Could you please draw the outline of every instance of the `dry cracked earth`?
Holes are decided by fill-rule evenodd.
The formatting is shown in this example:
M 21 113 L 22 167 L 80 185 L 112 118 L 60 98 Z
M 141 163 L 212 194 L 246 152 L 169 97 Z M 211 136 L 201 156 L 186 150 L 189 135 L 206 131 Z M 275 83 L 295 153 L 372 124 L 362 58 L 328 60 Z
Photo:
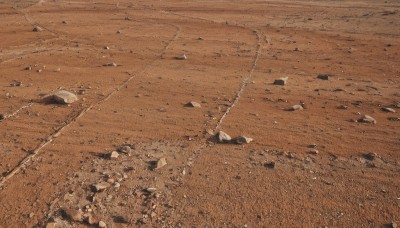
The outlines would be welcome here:
M 198 1 L 66 0 L 0 0 L 0 227 L 397 227 L 400 219 L 400 2 L 395 0 L 330 1 L 326 0 L 263 1 L 255 0 Z M 52 95 L 61 89 L 77 95 L 77 100 L 69 104 L 55 103 Z M 233 137 L 245 136 L 254 140 L 240 144 L 233 140 L 219 142 L 220 130 Z

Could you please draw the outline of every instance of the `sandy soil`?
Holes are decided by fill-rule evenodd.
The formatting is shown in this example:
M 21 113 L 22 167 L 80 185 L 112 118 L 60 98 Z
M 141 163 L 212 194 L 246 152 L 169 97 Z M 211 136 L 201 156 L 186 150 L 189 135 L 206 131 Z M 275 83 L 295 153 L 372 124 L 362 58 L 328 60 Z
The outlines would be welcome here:
M 400 3 L 394 0 L 334 1 L 234 1 L 126 1 L 0 0 L 0 196 L 0 227 L 164 227 L 396 227 L 400 219 Z M 46 97 L 61 89 L 76 93 L 80 100 L 68 105 L 49 103 Z M 219 143 L 216 136 L 221 130 L 233 137 L 244 135 L 253 139 L 250 144 Z M 365 114 L 373 117 L 377 123 L 358 122 Z M 274 85 L 274 81 L 282 77 L 288 77 L 285 85 Z M 117 158 L 111 158 L 110 153 L 125 145 Z M 199 102 L 200 108 L 186 107 L 190 101 Z M 286 111 L 294 105 L 301 105 L 304 110 Z M 321 74 L 329 74 L 328 81 L 316 77 Z M 42 28 L 39 32 L 32 31 L 35 26 Z M 175 59 L 184 54 L 187 60 Z M 118 66 L 104 66 L 111 62 Z

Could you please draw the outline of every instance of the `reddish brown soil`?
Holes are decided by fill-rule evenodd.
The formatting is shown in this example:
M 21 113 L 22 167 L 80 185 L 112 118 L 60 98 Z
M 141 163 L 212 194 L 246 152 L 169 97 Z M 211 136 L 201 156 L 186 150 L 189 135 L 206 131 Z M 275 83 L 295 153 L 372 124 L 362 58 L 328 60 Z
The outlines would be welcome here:
M 0 227 L 74 227 L 97 226 L 101 220 L 109 227 L 161 227 L 165 226 L 200 227 L 394 227 L 400 220 L 400 121 L 396 121 L 400 116 L 400 3 L 394 0 L 332 1 L 125 1 L 98 0 L 92 1 L 65 1 L 61 0 L 23 1 L 0 0 L 0 112 L 5 118 L 0 121 Z M 61 88 L 78 94 L 79 100 L 70 106 L 43 102 L 43 98 Z M 221 130 L 233 136 L 245 135 L 254 139 L 249 145 L 219 144 L 212 135 Z M 116 159 L 109 159 L 107 155 L 125 143 L 134 148 L 129 154 L 122 154 Z M 354 122 L 366 113 L 376 119 L 376 125 Z M 93 185 L 108 180 L 112 185 L 102 192 L 94 192 Z M 168 165 L 154 170 L 153 162 L 165 157 Z M 301 102 L 305 109 L 291 112 L 284 109 Z M 274 79 L 289 77 L 286 86 L 273 85 Z M 189 108 L 184 105 L 191 101 L 199 102 L 202 108 Z M 331 74 L 329 80 L 316 79 L 318 74 Z M 319 154 L 310 154 L 310 144 L 315 144 Z M 366 159 L 365 153 L 377 153 L 373 159 Z M 34 25 L 44 28 L 41 32 L 32 32 Z M 384 107 L 394 108 L 395 113 L 381 111 Z M 174 59 L 185 53 L 188 60 Z M 102 66 L 115 61 L 117 67 Z M 337 109 L 341 105 L 349 106 L 347 110 Z M 145 191 L 149 187 L 156 188 L 155 192 Z

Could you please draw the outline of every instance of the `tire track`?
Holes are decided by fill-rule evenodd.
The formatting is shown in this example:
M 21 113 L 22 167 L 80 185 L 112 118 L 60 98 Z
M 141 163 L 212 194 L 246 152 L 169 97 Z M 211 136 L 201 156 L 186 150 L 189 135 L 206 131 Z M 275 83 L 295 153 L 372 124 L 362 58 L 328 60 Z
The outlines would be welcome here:
M 0 188 L 8 181 L 12 179 L 15 175 L 28 166 L 28 163 L 42 151 L 42 149 L 52 142 L 58 137 L 60 136 L 62 132 L 82 117 L 93 108 L 100 105 L 105 102 L 109 99 L 115 94 L 128 85 L 131 80 L 137 75 L 144 73 L 147 69 L 151 67 L 163 56 L 165 51 L 169 48 L 170 44 L 175 41 L 179 37 L 181 30 L 179 26 L 171 24 L 165 24 L 168 25 L 173 26 L 176 30 L 174 35 L 168 42 L 161 51 L 158 57 L 154 59 L 140 71 L 135 74 L 130 74 L 131 76 L 124 82 L 115 89 L 105 97 L 101 100 L 80 111 L 77 115 L 68 122 L 59 128 L 54 132 L 47 137 L 33 152 L 21 160 L 17 166 L 11 171 L 4 176 L 0 181 Z

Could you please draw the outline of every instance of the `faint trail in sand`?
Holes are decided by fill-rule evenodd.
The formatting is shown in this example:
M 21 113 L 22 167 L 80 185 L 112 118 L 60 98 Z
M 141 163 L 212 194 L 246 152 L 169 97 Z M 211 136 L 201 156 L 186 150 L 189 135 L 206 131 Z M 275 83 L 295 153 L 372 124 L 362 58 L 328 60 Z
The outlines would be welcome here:
M 161 51 L 158 58 L 156 58 L 152 61 L 136 74 L 130 74 L 131 76 L 114 90 L 101 100 L 80 111 L 79 113 L 64 125 L 56 130 L 55 132 L 50 135 L 30 154 L 23 159 L 19 163 L 16 167 L 0 180 L 0 187 L 2 187 L 5 183 L 22 170 L 28 166 L 28 163 L 42 151 L 42 149 L 52 142 L 67 128 L 82 117 L 85 113 L 89 112 L 92 108 L 99 105 L 103 103 L 109 99 L 115 94 L 123 88 L 127 86 L 132 79 L 138 74 L 140 74 L 144 72 L 156 62 L 163 56 L 165 51 L 169 48 L 170 44 L 176 40 L 179 36 L 181 29 L 179 26 L 172 24 L 167 24 L 165 25 L 173 26 L 176 30 L 174 35 L 167 43 Z
M 262 41 L 260 36 L 259 31 L 249 27 L 241 25 L 226 23 L 216 21 L 204 18 L 185 15 L 180 14 L 168 11 L 163 11 L 162 9 L 161 13 L 169 14 L 181 17 L 189 18 L 191 19 L 205 21 L 211 23 L 221 24 L 224 25 L 237 27 L 246 29 L 250 30 L 256 34 L 256 53 L 253 60 L 249 75 L 241 82 L 239 89 L 236 93 L 234 100 L 224 113 L 220 118 L 217 123 L 213 130 L 215 131 L 218 130 L 222 123 L 229 113 L 235 106 L 239 101 L 241 96 L 244 91 L 246 87 L 250 82 L 252 78 L 254 70 L 256 69 L 258 60 L 261 55 L 262 48 L 261 47 L 261 41 Z M 270 39 L 266 34 L 265 37 L 265 41 L 268 46 L 270 43 Z

